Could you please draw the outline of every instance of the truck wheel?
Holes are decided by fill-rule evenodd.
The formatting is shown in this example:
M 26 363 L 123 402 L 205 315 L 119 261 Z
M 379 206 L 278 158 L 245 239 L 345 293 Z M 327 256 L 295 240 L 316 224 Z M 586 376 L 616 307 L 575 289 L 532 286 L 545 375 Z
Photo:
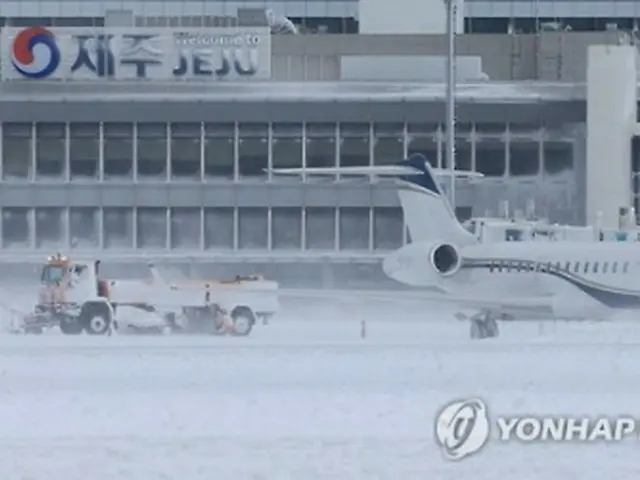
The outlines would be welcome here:
M 81 333 L 83 329 L 82 325 L 75 320 L 64 319 L 60 321 L 59 327 L 62 333 L 66 335 L 77 335 Z
M 487 333 L 487 337 L 491 338 L 498 337 L 499 335 L 499 328 L 498 323 L 495 318 L 489 318 L 491 319 L 487 319 L 485 327 Z
M 169 312 L 164 315 L 165 323 L 166 321 L 167 326 L 163 328 L 163 333 L 167 328 L 169 333 L 179 333 L 183 330 L 181 326 L 177 323 L 176 314 L 173 312 Z
M 88 334 L 93 335 L 104 335 L 109 332 L 110 324 L 110 320 L 108 314 L 101 312 L 98 311 L 94 312 L 89 312 L 86 318 L 85 329 Z
M 233 335 L 238 336 L 248 336 L 252 329 L 255 321 L 254 317 L 252 313 L 249 309 L 240 307 L 234 310 L 231 316 L 234 322 L 233 329 Z

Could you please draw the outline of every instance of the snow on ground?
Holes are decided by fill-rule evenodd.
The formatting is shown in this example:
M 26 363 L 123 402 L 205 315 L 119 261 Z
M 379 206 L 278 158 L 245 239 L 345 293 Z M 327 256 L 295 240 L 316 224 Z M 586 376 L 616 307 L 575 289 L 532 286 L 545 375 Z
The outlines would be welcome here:
M 364 310 L 341 318 L 318 315 L 282 315 L 267 326 L 258 325 L 250 338 L 184 337 L 130 337 L 0 336 L 0 467 L 3 479 L 197 479 L 230 478 L 237 480 L 361 480 L 488 479 L 505 478 L 559 480 L 575 476 L 585 480 L 615 476 L 620 479 L 637 477 L 637 444 L 634 440 L 615 445 L 527 445 L 490 443 L 481 454 L 456 464 L 444 460 L 433 439 L 434 416 L 444 403 L 468 395 L 481 395 L 495 413 L 640 414 L 640 331 L 630 322 L 573 325 L 542 323 L 504 325 L 500 339 L 469 341 L 466 324 L 444 313 L 392 316 Z M 367 339 L 360 338 L 360 318 L 367 318 Z

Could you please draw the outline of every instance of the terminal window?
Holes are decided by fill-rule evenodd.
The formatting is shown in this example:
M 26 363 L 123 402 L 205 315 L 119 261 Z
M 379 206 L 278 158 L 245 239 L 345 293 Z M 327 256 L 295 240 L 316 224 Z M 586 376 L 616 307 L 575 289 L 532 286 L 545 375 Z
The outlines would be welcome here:
M 66 125 L 63 123 L 37 123 L 36 126 L 35 164 L 36 176 L 40 178 L 63 178 L 65 175 L 66 163 Z
M 123 123 L 103 123 L 103 129 L 104 143 L 103 147 L 104 153 L 104 180 L 114 179 L 133 178 L 134 152 L 134 124 L 122 122 Z
M 630 17 L 625 18 L 619 17 L 595 16 L 587 17 L 537 17 L 533 15 L 517 17 L 515 15 L 510 17 L 466 17 L 464 23 L 465 33 L 491 33 L 528 34 L 542 32 L 567 31 L 577 31 L 581 32 L 602 31 L 614 29 L 632 31 L 637 25 L 637 19 Z
M 229 179 L 234 178 L 235 170 L 236 147 L 235 136 L 235 125 L 232 123 L 206 123 L 204 126 L 204 172 L 205 178 L 225 178 Z
M 506 144 L 501 139 L 484 138 L 478 140 L 475 145 L 476 149 L 476 171 L 477 171 L 489 177 L 495 177 L 504 176 L 506 169 Z
M 2 149 L 3 163 L 2 174 L 4 180 L 26 180 L 30 178 L 32 173 L 33 128 L 31 123 L 4 123 L 2 127 Z
M 549 175 L 555 175 L 570 171 L 573 167 L 573 145 L 570 141 L 544 141 L 543 146 L 544 172 Z
M 99 157 L 100 159 L 100 127 L 99 123 L 71 123 L 69 126 L 69 162 L 70 176 L 71 180 L 78 179 L 95 179 L 99 178 L 100 172 Z
M 306 166 L 311 168 L 320 167 L 332 167 L 336 166 L 337 152 L 337 125 L 333 123 L 310 123 L 306 125 Z
M 170 165 L 171 177 L 175 179 L 201 179 L 201 160 L 202 138 L 201 123 L 193 123 L 175 123 L 170 125 Z
M 540 174 L 541 164 L 540 159 L 541 153 L 540 142 L 535 140 L 518 139 L 517 141 L 513 140 L 509 143 L 509 173 L 513 176 L 534 176 Z

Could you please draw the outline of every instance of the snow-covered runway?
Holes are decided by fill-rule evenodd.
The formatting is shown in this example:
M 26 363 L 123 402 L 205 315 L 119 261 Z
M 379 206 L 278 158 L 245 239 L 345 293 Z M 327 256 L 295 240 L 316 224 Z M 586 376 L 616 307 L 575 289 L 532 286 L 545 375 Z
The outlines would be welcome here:
M 281 480 L 459 479 L 536 478 L 552 480 L 578 476 L 582 479 L 611 477 L 636 478 L 639 443 L 632 441 L 616 445 L 527 445 L 490 443 L 481 454 L 456 464 L 443 459 L 433 439 L 434 416 L 445 402 L 469 395 L 482 396 L 495 413 L 633 414 L 640 417 L 640 331 L 633 324 L 549 325 L 506 325 L 501 338 L 481 342 L 468 340 L 465 323 L 435 317 L 431 322 L 403 321 L 368 322 L 366 339 L 361 339 L 359 321 L 274 321 L 272 325 L 257 326 L 250 338 L 168 337 L 128 337 L 0 336 L 0 469 L 3 479 L 212 479 L 217 478 Z

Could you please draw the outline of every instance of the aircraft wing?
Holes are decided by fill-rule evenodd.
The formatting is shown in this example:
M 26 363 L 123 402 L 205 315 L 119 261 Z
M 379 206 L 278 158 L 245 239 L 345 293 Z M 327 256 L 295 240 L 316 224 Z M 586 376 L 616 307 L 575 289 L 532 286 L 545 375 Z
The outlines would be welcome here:
M 290 175 L 295 176 L 305 174 L 316 176 L 319 175 L 328 175 L 332 176 L 337 174 L 345 176 L 352 176 L 372 175 L 384 177 L 386 176 L 395 177 L 410 174 L 415 174 L 416 170 L 412 167 L 390 164 L 392 165 L 356 166 L 326 167 L 283 168 L 264 169 L 265 172 L 270 172 L 277 175 Z M 480 179 L 484 177 L 482 173 L 466 170 L 453 170 L 432 168 L 432 173 L 437 177 L 449 177 L 453 175 L 458 178 L 476 179 Z
M 464 309 L 494 309 L 515 314 L 522 314 L 549 313 L 551 308 L 551 296 L 519 297 L 503 299 L 497 298 L 461 296 L 433 291 L 405 290 L 394 291 L 384 290 L 357 290 L 288 289 L 280 291 L 280 298 L 286 298 L 320 300 L 330 303 L 355 304 L 383 302 L 393 302 L 399 306 L 403 304 L 428 303 L 438 303 Z

